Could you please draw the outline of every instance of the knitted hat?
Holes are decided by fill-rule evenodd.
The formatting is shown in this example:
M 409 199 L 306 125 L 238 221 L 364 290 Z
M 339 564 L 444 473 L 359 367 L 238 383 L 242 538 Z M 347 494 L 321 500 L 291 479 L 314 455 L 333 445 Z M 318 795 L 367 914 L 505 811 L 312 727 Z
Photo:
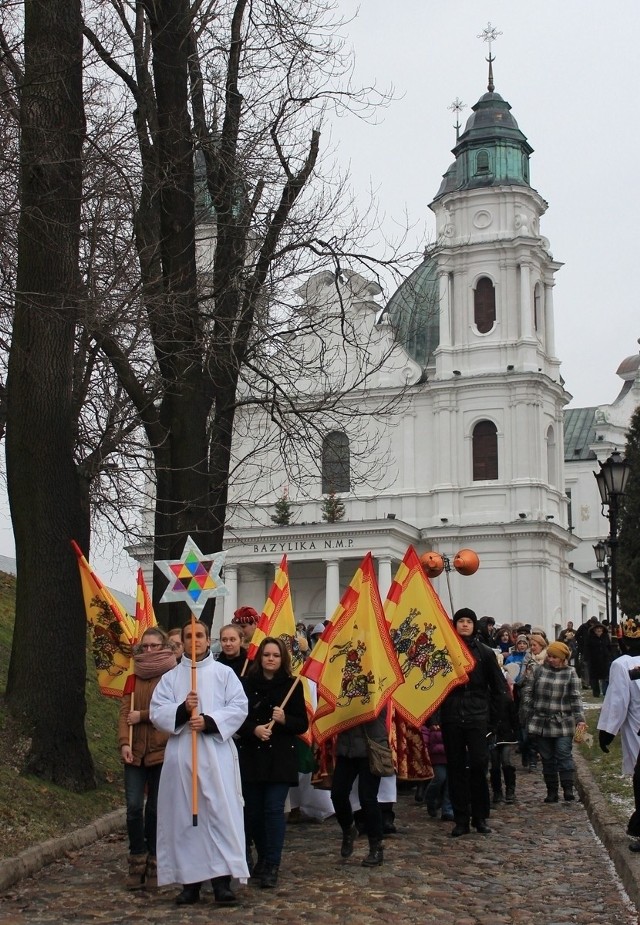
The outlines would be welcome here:
M 257 624 L 260 616 L 256 610 L 252 607 L 246 606 L 240 608 L 234 612 L 234 615 L 231 622 L 236 625 L 244 625 Z
M 519 636 L 518 634 L 516 641 L 516 645 L 521 642 L 525 642 L 528 646 L 529 641 L 528 637 L 524 634 L 520 634 Z
M 571 655 L 571 651 L 568 646 L 561 642 L 555 641 L 550 644 L 547 648 L 547 655 L 565 660 L 569 659 Z
M 462 608 L 454 613 L 453 619 L 454 627 L 459 620 L 465 618 L 471 620 L 473 623 L 473 632 L 475 633 L 477 629 L 477 616 L 475 612 L 469 608 Z

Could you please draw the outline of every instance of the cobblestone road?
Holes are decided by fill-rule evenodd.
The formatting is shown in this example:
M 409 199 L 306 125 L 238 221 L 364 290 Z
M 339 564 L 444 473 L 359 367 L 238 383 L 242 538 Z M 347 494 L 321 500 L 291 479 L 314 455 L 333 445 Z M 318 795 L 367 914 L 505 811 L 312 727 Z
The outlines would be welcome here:
M 333 818 L 322 824 L 290 824 L 279 884 L 275 890 L 261 890 L 249 885 L 237 888 L 241 904 L 232 908 L 217 907 L 208 888 L 199 905 L 179 908 L 173 902 L 177 890 L 164 889 L 155 894 L 126 892 L 123 885 L 127 844 L 123 834 L 112 835 L 45 868 L 33 878 L 22 880 L 0 897 L 0 925 L 29 925 L 153 923 L 255 925 L 380 925 L 526 925 L 638 925 L 638 914 L 622 889 L 606 851 L 591 828 L 582 803 L 543 805 L 543 783 L 539 773 L 518 776 L 518 802 L 511 806 L 502 805 L 491 814 L 492 836 L 472 835 L 457 839 L 450 838 L 451 823 L 429 818 L 425 808 L 415 803 L 412 794 L 401 795 L 396 808 L 399 833 L 385 840 L 385 866 L 368 871 L 359 864 L 366 851 L 366 840 L 358 840 L 353 857 L 345 862 L 339 858 L 340 832 Z

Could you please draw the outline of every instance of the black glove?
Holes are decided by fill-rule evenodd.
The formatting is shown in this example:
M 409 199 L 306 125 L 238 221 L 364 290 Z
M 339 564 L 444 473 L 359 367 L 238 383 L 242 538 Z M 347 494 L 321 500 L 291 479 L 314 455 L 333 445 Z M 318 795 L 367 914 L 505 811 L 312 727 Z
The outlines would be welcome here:
M 608 747 L 614 739 L 615 735 L 607 732 L 603 730 L 599 730 L 599 746 L 601 750 L 605 753 L 609 753 L 609 749 Z

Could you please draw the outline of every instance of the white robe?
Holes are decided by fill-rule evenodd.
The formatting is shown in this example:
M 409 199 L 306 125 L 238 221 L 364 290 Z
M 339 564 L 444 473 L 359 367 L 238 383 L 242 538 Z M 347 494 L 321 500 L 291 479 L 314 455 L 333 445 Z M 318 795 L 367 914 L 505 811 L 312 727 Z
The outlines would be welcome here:
M 640 727 L 640 681 L 631 681 L 628 675 L 629 668 L 640 667 L 640 656 L 621 655 L 610 664 L 609 685 L 604 700 L 597 728 L 614 735 L 620 731 L 623 757 L 623 773 L 632 775 L 640 747 L 640 738 L 638 734 Z
M 219 733 L 197 733 L 198 794 L 197 826 L 193 826 L 192 791 L 192 736 L 188 723 L 176 728 L 176 711 L 191 689 L 191 660 L 185 656 L 177 667 L 163 675 L 153 693 L 150 706 L 150 720 L 157 728 L 171 734 L 167 744 L 159 788 L 157 846 L 158 880 L 159 885 L 200 882 L 216 877 L 230 875 L 242 881 L 248 878 L 243 817 L 243 803 L 237 751 L 232 737 L 246 717 L 248 709 L 247 699 L 240 681 L 231 669 L 218 663 L 210 654 L 196 665 L 199 711 L 214 719 Z

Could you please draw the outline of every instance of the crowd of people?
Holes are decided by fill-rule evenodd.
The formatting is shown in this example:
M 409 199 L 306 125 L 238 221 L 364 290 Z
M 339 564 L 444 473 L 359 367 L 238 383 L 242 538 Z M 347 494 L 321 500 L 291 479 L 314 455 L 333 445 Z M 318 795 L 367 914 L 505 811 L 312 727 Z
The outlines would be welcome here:
M 243 606 L 220 632 L 217 646 L 212 646 L 208 625 L 197 620 L 167 634 L 157 626 L 146 631 L 134 654 L 135 686 L 132 697 L 124 697 L 117 731 L 124 767 L 129 847 L 128 889 L 182 884 L 175 901 L 181 906 L 199 902 L 202 885 L 210 880 L 216 904 L 236 903 L 232 879 L 273 889 L 281 867 L 289 808 L 302 805 L 309 790 L 309 749 L 300 740 L 309 723 L 302 687 L 292 675 L 290 651 L 281 638 L 263 637 L 251 661 L 246 657 L 260 616 L 253 608 Z M 571 624 L 551 643 L 542 628 L 520 623 L 496 626 L 496 621 L 464 607 L 453 615 L 453 626 L 474 660 L 467 682 L 454 687 L 421 729 L 403 729 L 420 761 L 411 768 L 397 766 L 398 779 L 415 788 L 415 800 L 425 804 L 429 816 L 452 822 L 451 837 L 458 838 L 472 831 L 489 836 L 491 808 L 516 801 L 517 755 L 523 771 L 534 771 L 541 761 L 546 803 L 574 800 L 573 736 L 585 729 L 580 686 L 590 685 L 595 696 L 607 693 L 610 659 L 607 628 L 595 620 L 575 631 Z M 396 779 L 371 764 L 371 743 L 388 749 L 390 717 L 386 709 L 374 720 L 342 731 L 331 744 L 331 783 L 317 799 L 326 801 L 317 818 L 334 815 L 342 833 L 340 857 L 351 858 L 357 834 L 367 834 L 368 851 L 361 864 L 374 869 L 384 862 L 384 835 L 393 830 Z M 295 645 L 304 658 L 326 625 L 297 626 Z M 624 736 L 630 763 L 638 758 L 638 736 Z M 609 710 L 610 738 L 628 721 Z M 640 773 L 637 769 L 638 808 L 640 820 Z M 640 668 L 640 626 L 636 663 Z M 316 764 L 328 757 L 315 754 Z

